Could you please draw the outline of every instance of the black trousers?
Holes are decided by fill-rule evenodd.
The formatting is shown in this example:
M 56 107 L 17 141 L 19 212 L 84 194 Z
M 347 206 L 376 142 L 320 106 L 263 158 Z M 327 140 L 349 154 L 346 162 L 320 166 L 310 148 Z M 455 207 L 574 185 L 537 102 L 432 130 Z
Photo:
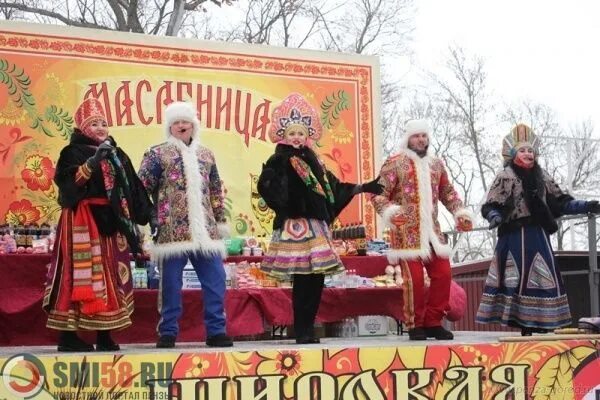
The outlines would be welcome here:
M 294 274 L 292 297 L 294 317 L 294 327 L 296 338 L 303 337 L 314 337 L 314 323 L 318 310 L 324 285 L 324 274 Z

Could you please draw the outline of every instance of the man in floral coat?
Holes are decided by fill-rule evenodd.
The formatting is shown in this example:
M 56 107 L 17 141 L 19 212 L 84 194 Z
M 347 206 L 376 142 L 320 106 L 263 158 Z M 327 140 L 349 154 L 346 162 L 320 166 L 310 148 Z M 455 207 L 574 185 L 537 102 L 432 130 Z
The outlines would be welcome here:
M 406 123 L 405 132 L 400 147 L 400 151 L 386 160 L 381 170 L 381 182 L 384 186 L 383 193 L 372 198 L 376 210 L 382 217 L 386 226 L 390 229 L 391 248 L 387 254 L 388 261 L 392 264 L 401 266 L 404 280 L 404 322 L 409 330 L 409 339 L 414 340 L 424 340 L 431 336 L 441 341 L 453 339 L 453 334 L 440 325 L 448 306 L 451 280 L 449 257 L 451 250 L 442 235 L 438 218 L 438 200 L 454 215 L 458 230 L 463 231 L 472 229 L 473 214 L 465 209 L 461 200 L 449 180 L 443 161 L 429 153 L 429 143 L 430 127 L 426 120 L 411 120 Z M 424 267 L 430 279 L 430 286 L 427 298 L 425 296 Z
M 199 122 L 196 111 L 191 104 L 183 102 L 173 102 L 165 108 L 164 123 L 167 141 L 151 148 L 144 155 L 139 173 L 140 178 L 156 204 L 155 214 L 151 223 L 154 242 L 151 252 L 154 259 L 159 263 L 160 273 L 159 309 L 161 316 L 158 327 L 160 337 L 156 347 L 165 348 L 174 347 L 178 330 L 178 320 L 182 312 L 181 294 L 183 269 L 189 260 L 193 266 L 202 286 L 204 309 L 204 317 L 207 333 L 206 345 L 220 347 L 232 346 L 232 339 L 225 334 L 224 300 L 225 288 L 225 274 L 222 260 L 227 254 L 222 238 L 229 234 L 225 218 L 222 187 L 213 152 L 199 143 Z

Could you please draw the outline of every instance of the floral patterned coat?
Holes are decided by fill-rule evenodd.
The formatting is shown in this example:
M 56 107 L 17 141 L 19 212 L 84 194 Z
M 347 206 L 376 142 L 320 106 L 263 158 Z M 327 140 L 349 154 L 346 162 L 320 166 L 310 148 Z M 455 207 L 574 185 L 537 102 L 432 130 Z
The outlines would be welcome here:
M 173 255 L 180 255 L 192 250 L 208 255 L 217 255 L 226 256 L 226 250 L 222 238 L 229 233 L 225 218 L 223 187 L 212 151 L 200 145 L 197 138 L 188 146 L 177 138 L 169 137 L 167 141 L 149 149 L 144 155 L 138 175 L 154 201 L 156 208 L 159 228 L 157 237 L 151 251 L 153 258 L 159 259 Z
M 401 259 L 411 259 L 426 258 L 430 256 L 432 246 L 436 255 L 447 257 L 452 253 L 441 231 L 438 219 L 438 200 L 456 217 L 465 217 L 473 221 L 473 214 L 468 210 L 464 208 L 462 202 L 453 186 L 450 182 L 443 161 L 439 158 L 427 155 L 422 158 L 410 149 L 402 149 L 399 153 L 389 158 L 382 167 L 380 175 L 384 190 L 382 194 L 371 198 L 376 210 L 383 218 L 385 225 L 391 229 L 391 248 L 387 255 L 390 262 L 395 264 Z M 399 229 L 390 221 L 397 213 L 406 221 Z

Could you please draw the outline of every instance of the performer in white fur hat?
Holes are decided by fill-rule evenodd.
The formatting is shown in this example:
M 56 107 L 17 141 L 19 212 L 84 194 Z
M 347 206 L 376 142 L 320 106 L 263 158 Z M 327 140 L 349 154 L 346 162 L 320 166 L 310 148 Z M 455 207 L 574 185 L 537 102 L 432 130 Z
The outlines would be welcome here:
M 438 200 L 454 215 L 458 230 L 465 231 L 472 229 L 473 214 L 463 207 L 463 203 L 449 180 L 443 161 L 430 153 L 429 148 L 431 129 L 426 119 L 409 120 L 405 125 L 405 132 L 400 145 L 400 151 L 386 160 L 381 170 L 381 182 L 384 186 L 383 194 L 371 198 L 377 211 L 382 216 L 386 226 L 390 228 L 391 248 L 387 254 L 390 264 L 401 265 L 404 283 L 404 321 L 409 330 L 409 339 L 414 340 L 424 340 L 431 336 L 441 340 L 453 339 L 453 334 L 441 326 L 441 322 L 448 307 L 451 279 L 449 256 L 451 251 L 441 232 L 438 216 Z M 428 299 L 424 297 L 424 279 L 423 268 L 425 268 L 431 281 Z
M 200 144 L 197 111 L 191 104 L 184 102 L 173 102 L 166 107 L 164 116 L 165 142 L 151 148 L 144 155 L 139 173 L 140 178 L 153 199 L 156 209 L 151 225 L 154 243 L 150 253 L 159 263 L 161 274 L 159 305 L 161 317 L 158 327 L 160 337 L 156 346 L 163 348 L 174 347 L 178 331 L 178 320 L 182 313 L 181 296 L 183 267 L 190 260 L 203 287 L 204 315 L 207 336 L 206 345 L 219 347 L 232 346 L 232 339 L 225 334 L 224 300 L 225 288 L 225 274 L 222 261 L 226 254 L 223 238 L 228 235 L 228 227 L 225 218 L 223 189 L 213 152 Z

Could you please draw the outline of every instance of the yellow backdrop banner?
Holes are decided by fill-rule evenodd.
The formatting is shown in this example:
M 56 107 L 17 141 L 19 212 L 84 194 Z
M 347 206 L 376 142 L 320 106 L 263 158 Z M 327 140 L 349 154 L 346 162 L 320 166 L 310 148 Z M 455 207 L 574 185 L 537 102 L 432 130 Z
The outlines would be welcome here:
M 107 110 L 110 133 L 138 166 L 145 149 L 165 140 L 162 115 L 165 104 L 178 100 L 189 101 L 196 105 L 202 124 L 200 140 L 215 153 L 220 174 L 225 184 L 228 217 L 234 233 L 241 236 L 266 236 L 270 234 L 273 215 L 256 192 L 256 179 L 263 163 L 275 149 L 267 134 L 273 109 L 290 93 L 297 92 L 305 96 L 319 112 L 325 135 L 315 146 L 327 165 L 342 181 L 361 182 L 372 179 L 377 172 L 379 115 L 379 71 L 377 58 L 262 46 L 240 45 L 43 25 L 3 22 L 0 34 L 0 217 L 2 223 L 21 224 L 55 222 L 58 216 L 57 191 L 52 181 L 59 152 L 68 142 L 74 125 L 73 112 L 84 98 L 95 97 L 101 100 Z M 357 197 L 340 217 L 342 223 L 365 223 L 371 236 L 375 231 L 375 213 L 364 197 Z

